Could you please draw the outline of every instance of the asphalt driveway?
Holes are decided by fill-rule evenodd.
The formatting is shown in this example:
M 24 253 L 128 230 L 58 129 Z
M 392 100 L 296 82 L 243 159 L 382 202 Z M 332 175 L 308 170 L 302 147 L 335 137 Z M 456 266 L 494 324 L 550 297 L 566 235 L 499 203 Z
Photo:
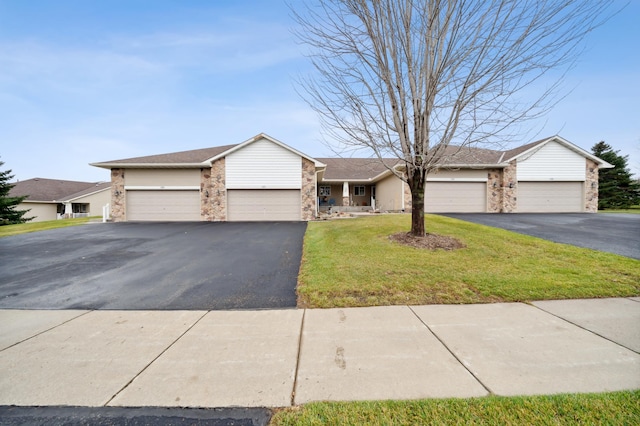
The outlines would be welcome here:
M 35 309 L 185 310 L 288 308 L 296 306 L 296 286 L 306 222 L 247 223 L 100 223 L 0 238 L 0 308 Z
M 587 213 L 543 214 L 474 214 L 447 214 L 443 215 L 450 217 L 499 228 L 546 239 L 551 241 L 573 245 L 621 255 L 640 260 L 640 215 L 634 214 L 621 214 L 605 213 L 591 214 Z

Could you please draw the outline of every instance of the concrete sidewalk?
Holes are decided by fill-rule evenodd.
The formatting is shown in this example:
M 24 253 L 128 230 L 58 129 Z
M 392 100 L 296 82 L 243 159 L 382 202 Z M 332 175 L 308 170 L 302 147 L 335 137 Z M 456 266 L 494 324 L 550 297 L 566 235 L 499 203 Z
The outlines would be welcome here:
M 223 311 L 0 311 L 0 405 L 35 406 L 282 407 L 320 400 L 366 400 L 544 394 L 567 392 L 598 392 L 640 388 L 640 298 L 607 299 L 476 305 L 403 306 L 317 310 Z

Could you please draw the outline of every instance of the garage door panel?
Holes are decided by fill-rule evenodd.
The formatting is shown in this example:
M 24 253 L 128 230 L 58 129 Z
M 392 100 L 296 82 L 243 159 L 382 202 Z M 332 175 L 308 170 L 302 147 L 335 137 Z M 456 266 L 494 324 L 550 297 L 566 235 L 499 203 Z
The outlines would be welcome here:
M 553 213 L 580 212 L 584 211 L 583 204 L 583 182 L 519 182 L 517 199 L 518 203 L 517 211 L 524 213 Z
M 451 213 L 474 212 L 486 212 L 486 182 L 427 182 L 425 192 L 425 211 L 431 213 Z
M 227 190 L 227 221 L 301 221 L 301 197 L 300 190 Z
M 129 190 L 127 193 L 126 207 L 127 211 L 127 220 L 132 221 L 200 221 L 200 198 L 199 191 L 191 191 Z

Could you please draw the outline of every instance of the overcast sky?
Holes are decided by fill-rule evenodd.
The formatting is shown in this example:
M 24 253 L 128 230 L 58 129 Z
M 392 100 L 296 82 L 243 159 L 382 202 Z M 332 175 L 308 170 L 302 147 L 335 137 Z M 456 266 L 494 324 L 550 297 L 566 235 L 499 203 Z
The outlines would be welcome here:
M 92 167 L 88 163 L 237 143 L 263 132 L 313 157 L 332 156 L 331 150 L 322 144 L 317 117 L 297 95 L 292 78 L 310 69 L 290 33 L 293 23 L 284 1 L 110 0 L 0 0 L 0 160 L 6 162 L 1 170 L 12 169 L 16 179 L 23 180 L 36 177 L 88 181 L 110 180 L 108 171 Z M 565 89 L 572 92 L 542 120 L 532 124 L 532 130 L 509 148 L 556 133 L 588 151 L 602 139 L 628 157 L 633 173 L 640 174 L 640 1 L 633 0 L 626 9 L 588 36 L 585 52 L 566 80 Z

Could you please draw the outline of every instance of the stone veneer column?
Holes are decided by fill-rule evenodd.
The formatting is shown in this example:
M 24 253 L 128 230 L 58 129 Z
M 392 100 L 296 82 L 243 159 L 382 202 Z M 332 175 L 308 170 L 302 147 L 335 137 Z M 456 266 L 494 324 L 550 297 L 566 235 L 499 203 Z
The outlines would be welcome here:
M 502 212 L 507 213 L 513 213 L 517 211 L 517 165 L 516 161 L 512 161 L 508 166 L 503 169 L 502 184 L 503 189 L 502 204 Z
M 211 221 L 226 221 L 227 201 L 225 174 L 225 158 L 221 158 L 212 164 L 210 181 L 211 189 L 210 191 Z
M 125 200 L 126 200 L 124 187 L 125 181 L 125 169 L 111 169 L 111 217 L 112 221 L 117 222 L 126 221 L 126 205 Z
M 301 200 L 301 219 L 304 221 L 314 220 L 316 217 L 317 192 L 316 185 L 316 181 L 315 164 L 311 161 L 305 158 L 302 158 L 302 177 Z
M 598 209 L 599 185 L 599 172 L 597 164 L 593 161 L 589 159 L 586 159 L 586 177 L 584 194 L 585 192 L 585 212 L 597 213 Z
M 487 192 L 487 212 L 492 213 L 498 213 L 502 212 L 503 206 L 503 197 L 502 176 L 503 172 L 502 169 L 488 169 Z
M 200 175 L 200 191 L 201 213 L 201 219 L 205 221 L 213 221 L 212 202 L 213 187 L 212 184 L 211 174 L 212 168 L 202 168 Z

